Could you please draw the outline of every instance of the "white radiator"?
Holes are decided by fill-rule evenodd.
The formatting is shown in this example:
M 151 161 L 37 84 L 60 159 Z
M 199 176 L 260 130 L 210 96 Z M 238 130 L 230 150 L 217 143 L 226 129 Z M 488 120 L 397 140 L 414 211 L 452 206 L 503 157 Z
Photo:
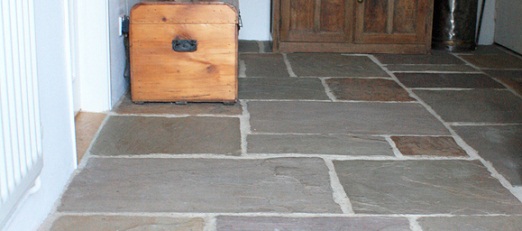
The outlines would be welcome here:
M 4 226 L 20 200 L 35 184 L 43 165 L 41 141 L 40 119 L 36 63 L 34 18 L 33 11 L 33 0 L 0 0 L 0 127 L 0 229 Z

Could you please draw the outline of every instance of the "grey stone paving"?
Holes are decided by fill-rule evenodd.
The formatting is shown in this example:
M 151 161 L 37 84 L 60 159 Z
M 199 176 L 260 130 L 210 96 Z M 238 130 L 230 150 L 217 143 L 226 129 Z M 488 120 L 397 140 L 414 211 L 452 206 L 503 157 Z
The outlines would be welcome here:
M 448 122 L 477 122 L 500 123 L 518 123 L 522 122 L 522 99 L 518 97 L 509 91 L 505 90 L 497 90 L 475 89 L 476 90 L 458 91 L 435 91 L 415 90 L 414 92 L 440 115 L 442 119 Z
M 339 103 L 290 101 L 288 102 L 249 102 L 248 106 L 251 116 L 251 127 L 253 132 L 286 133 L 319 133 L 323 134 L 336 133 L 361 134 L 407 134 L 430 135 L 444 135 L 448 134 L 448 130 L 419 104 L 413 103 L 396 103 L 392 104 L 384 103 Z
M 238 118 L 198 117 L 169 118 L 161 117 L 116 116 L 111 116 L 105 124 L 91 150 L 91 153 L 95 155 L 110 155 L 151 154 L 187 154 L 210 153 L 217 154 L 236 155 L 240 154 L 240 131 Z
M 519 230 L 522 211 L 522 161 L 520 157 L 522 128 L 522 93 L 520 60 L 497 46 L 480 47 L 474 51 L 458 54 L 436 51 L 429 55 L 352 55 L 309 53 L 294 53 L 286 55 L 296 77 L 291 77 L 282 54 L 262 54 L 271 48 L 269 42 L 239 41 L 242 77 L 239 83 L 241 102 L 229 106 L 218 103 L 191 103 L 184 105 L 157 103 L 133 104 L 127 96 L 109 116 L 60 201 L 56 211 L 43 226 L 52 230 L 264 230 L 489 230 Z M 408 99 L 385 70 L 392 71 L 407 88 L 456 88 L 450 89 L 414 90 L 444 121 L 437 120 L 420 102 L 374 102 L 389 100 Z M 459 145 L 461 139 L 479 153 L 468 156 Z M 509 181 L 501 185 L 496 171 Z M 477 158 L 492 164 L 488 170 Z M 456 133 L 450 133 L 443 123 L 451 126 Z M 474 65 L 467 64 L 456 56 L 464 58 Z M 321 80 L 330 83 L 326 89 Z
M 239 59 L 245 62 L 246 70 L 246 77 L 289 77 L 289 72 L 288 74 L 287 68 L 283 60 L 283 56 L 280 54 L 240 54 Z
M 130 96 L 126 95 L 117 106 L 113 111 L 119 114 L 153 114 L 164 115 L 168 114 L 189 115 L 242 115 L 242 110 L 241 105 L 237 103 L 233 105 L 225 105 L 221 103 L 189 103 L 185 105 L 178 105 L 174 103 L 153 103 L 135 104 L 130 100 Z
M 86 167 L 72 181 L 70 186 L 63 196 L 59 211 L 78 212 L 224 212 L 234 213 L 257 212 L 301 213 L 341 213 L 340 206 L 333 201 L 328 170 L 323 160 L 318 158 L 290 158 L 247 160 L 193 159 L 127 159 L 97 158 L 90 160 Z
M 422 218 L 418 220 L 423 230 L 424 231 L 456 230 L 490 231 L 520 231 L 522 226 L 522 216 L 503 216 L 481 217 L 475 216 L 473 217 L 444 217 Z
M 389 77 L 387 73 L 383 71 L 380 67 L 367 57 L 361 56 L 349 56 L 338 54 L 316 53 L 293 53 L 287 55 L 292 68 L 296 75 L 301 77 L 305 76 L 306 77 Z
M 392 156 L 394 155 L 391 147 L 384 138 L 372 136 L 326 135 L 286 135 L 282 134 L 278 135 L 274 134 L 269 135 L 256 134 L 247 136 L 248 146 L 248 153 L 265 154 L 315 154 L 338 155 L 369 156 Z
M 292 99 L 315 100 L 329 100 L 321 80 L 316 78 L 291 78 L 244 78 L 239 80 L 239 97 L 242 99 Z
M 333 231 L 358 231 L 362 230 L 367 231 L 375 231 L 379 230 L 394 231 L 410 231 L 408 219 L 400 218 L 367 217 L 365 218 L 332 218 L 328 217 L 320 218 L 289 218 L 267 217 L 218 217 L 217 222 L 217 231 L 249 231 L 268 230 L 272 231 L 277 230 L 285 231 L 289 230 L 310 231 L 326 230 Z
M 386 64 L 439 64 L 437 65 L 444 64 L 464 64 L 464 62 L 449 53 L 445 52 L 437 51 L 433 50 L 431 54 L 427 55 L 405 55 L 383 54 L 378 54 L 374 55 L 381 63 Z
M 416 100 L 409 96 L 409 93 L 393 80 L 383 79 L 372 79 L 350 78 L 334 78 L 330 79 L 327 79 L 326 82 L 337 100 L 349 100 L 372 101 L 414 101 Z
M 468 144 L 474 148 L 482 158 L 492 163 L 496 170 L 500 172 L 513 185 L 518 186 L 522 186 L 522 125 L 518 126 L 482 126 L 460 127 L 452 127 L 464 140 Z
M 482 74 L 456 74 L 434 73 L 395 73 L 396 77 L 406 86 L 412 88 L 504 88 L 504 86 L 486 75 Z
M 241 41 L 238 41 L 238 51 L 241 53 L 247 52 L 250 53 L 258 53 L 259 51 L 258 41 L 243 40 L 239 40 Z
M 515 198 L 512 194 L 490 175 L 486 168 L 479 161 L 447 160 L 432 161 L 428 160 L 404 161 L 359 161 L 333 161 L 341 183 L 350 200 L 355 213 L 372 214 L 514 214 L 522 214 L 522 203 Z
M 513 55 L 505 53 L 499 53 L 495 54 L 488 54 L 466 55 L 459 56 L 476 66 L 481 68 L 494 69 L 522 69 L 522 59 Z
M 417 65 L 395 64 L 390 64 L 392 65 L 387 65 L 386 67 L 389 71 L 398 72 L 462 72 L 466 73 L 473 72 L 478 72 L 478 70 L 468 65 L 443 65 L 421 64 Z
M 397 147 L 403 155 L 417 155 L 440 156 L 467 156 L 466 152 L 458 145 L 452 137 L 444 136 L 440 137 L 420 136 L 394 136 L 390 138 L 393 140 Z
M 138 217 L 134 216 L 130 217 L 120 216 L 103 216 L 99 215 L 97 216 L 63 216 L 56 220 L 50 230 L 53 231 L 86 231 L 119 230 L 146 231 L 154 230 L 185 231 L 204 231 L 205 221 L 201 218 L 194 218 L 190 219 L 186 218 L 151 217 Z

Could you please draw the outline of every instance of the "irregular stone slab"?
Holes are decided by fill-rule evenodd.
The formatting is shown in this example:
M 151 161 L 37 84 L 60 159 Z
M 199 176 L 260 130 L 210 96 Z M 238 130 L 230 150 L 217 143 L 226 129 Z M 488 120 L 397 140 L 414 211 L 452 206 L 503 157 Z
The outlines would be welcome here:
M 478 45 L 475 50 L 470 50 L 462 52 L 462 54 L 495 54 L 503 53 L 507 52 L 505 51 L 506 49 L 496 45 Z
M 288 58 L 291 64 L 293 70 L 296 75 L 302 77 L 389 77 L 387 73 L 383 71 L 380 67 L 367 57 L 361 56 L 348 56 L 339 54 L 323 53 L 294 53 L 288 54 Z
M 457 230 L 489 231 L 520 231 L 522 226 L 522 216 L 488 216 L 484 217 L 442 217 L 420 218 L 418 221 L 423 231 Z
M 428 104 L 447 122 L 478 122 L 501 123 L 517 123 L 522 122 L 522 99 L 507 90 L 498 90 L 476 89 L 475 90 L 455 91 L 437 91 L 415 90 L 414 92 L 423 100 Z
M 326 82 L 337 100 L 349 100 L 372 101 L 415 101 L 415 99 L 411 98 L 406 90 L 405 90 L 393 80 L 379 79 L 370 79 L 348 78 L 335 78 L 331 79 L 327 79 Z
M 402 154 L 407 156 L 414 155 L 441 156 L 467 156 L 466 152 L 458 145 L 452 137 L 440 137 L 418 136 L 393 136 L 392 139 Z
M 481 68 L 494 69 L 522 69 L 522 59 L 513 55 L 506 53 L 498 53 L 496 54 L 487 54 L 465 55 L 460 55 L 460 57 L 471 63 L 476 66 Z
M 288 101 L 286 102 L 249 102 L 248 107 L 251 117 L 251 128 L 253 132 L 282 133 L 314 133 L 327 134 L 331 133 L 350 134 L 370 134 L 374 135 L 387 134 L 449 135 L 449 133 L 446 128 L 419 104 L 413 103 L 377 103 L 317 102 Z
M 152 103 L 136 104 L 131 101 L 129 95 L 126 95 L 119 104 L 113 111 L 119 114 L 160 114 L 183 115 L 202 115 L 200 114 L 209 115 L 242 115 L 242 110 L 241 105 L 237 103 L 233 105 L 225 105 L 222 103 L 189 103 L 185 105 L 178 105 L 174 103 Z
M 329 100 L 321 80 L 316 78 L 244 78 L 239 80 L 239 97 L 242 99 L 281 99 L 324 100 Z
M 254 134 L 247 137 L 248 149 L 248 153 L 265 154 L 288 154 L 292 153 L 303 154 L 316 154 L 339 155 L 374 156 L 393 156 L 394 154 L 391 147 L 383 137 L 369 136 L 330 135 L 268 135 Z
M 517 93 L 521 98 L 522 96 L 522 70 L 516 71 L 518 70 L 486 70 L 485 72 L 489 75 L 493 77 L 507 86 Z
M 68 231 L 72 230 L 79 231 L 108 230 L 124 230 L 141 231 L 158 230 L 181 231 L 204 231 L 205 221 L 201 218 L 179 218 L 155 217 L 105 216 L 101 216 L 62 216 L 54 222 L 50 231 Z
M 346 218 L 334 217 L 299 218 L 265 217 L 231 217 L 221 216 L 217 218 L 217 231 L 243 231 L 266 230 L 286 230 L 313 231 L 321 230 L 358 231 L 362 230 L 371 231 L 383 230 L 390 231 L 409 231 L 409 221 L 404 218 L 365 217 Z
M 394 64 L 390 64 L 392 65 L 387 65 L 386 67 L 389 71 L 396 72 L 474 72 L 478 72 L 478 70 L 468 65 L 440 65 L 424 64 L 414 65 Z
M 239 56 L 240 60 L 244 61 L 246 65 L 246 77 L 289 77 L 288 71 L 281 54 L 242 54 Z
M 97 132 L 98 131 L 107 115 L 107 114 L 103 113 L 99 113 L 79 112 L 75 117 L 75 124 L 76 128 L 75 130 L 76 140 L 77 162 L 79 163 L 93 140 Z
M 290 158 L 247 160 L 202 159 L 150 159 L 92 158 L 85 167 L 72 181 L 68 189 L 63 196 L 59 211 L 80 212 L 196 212 L 200 213 L 213 212 L 233 213 L 258 212 L 301 213 L 341 213 L 340 206 L 333 201 L 328 170 L 323 160 L 318 158 Z
M 469 145 L 473 147 L 473 149 L 477 150 L 479 155 L 486 160 L 492 163 L 496 170 L 500 173 L 514 186 L 522 186 L 522 126 L 473 126 L 469 127 L 465 126 L 461 127 L 452 127 L 464 140 Z
M 103 127 L 90 152 L 95 155 L 119 155 L 142 154 L 207 154 L 211 153 L 216 154 L 239 155 L 241 150 L 239 120 L 238 118 L 198 117 L 169 118 L 159 117 L 116 116 L 111 116 Z
M 335 169 L 356 213 L 371 214 L 522 214 L 522 204 L 488 172 L 486 168 L 478 161 L 448 160 L 416 160 L 414 161 L 334 161 Z
M 258 43 L 257 41 L 245 40 L 239 40 L 238 43 L 238 51 L 241 53 L 258 53 L 259 51 Z
M 450 53 L 444 51 L 440 51 L 432 50 L 432 54 L 424 55 L 409 55 L 387 54 L 376 54 L 374 55 L 381 63 L 386 64 L 463 64 L 465 63 Z
M 412 88 L 504 88 L 504 86 L 486 75 L 482 74 L 458 74 L 436 73 L 395 73 L 396 77 L 406 86 Z

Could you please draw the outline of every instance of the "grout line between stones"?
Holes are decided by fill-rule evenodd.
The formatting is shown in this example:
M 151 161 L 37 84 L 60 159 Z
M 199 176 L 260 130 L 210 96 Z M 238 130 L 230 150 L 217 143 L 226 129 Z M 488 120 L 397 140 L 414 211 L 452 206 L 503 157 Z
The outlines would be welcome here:
M 208 215 L 204 217 L 205 224 L 204 231 L 216 231 L 217 229 L 217 219 L 216 215 Z
M 337 100 L 336 96 L 333 93 L 333 92 L 326 82 L 326 80 L 331 79 L 329 78 L 318 78 L 320 79 L 323 86 L 326 94 L 328 97 L 332 102 L 336 102 Z
M 410 225 L 410 229 L 413 231 L 421 231 L 423 230 L 421 226 L 418 221 L 418 218 L 420 217 L 413 216 L 411 217 L 406 218 L 409 220 Z
M 329 171 L 330 180 L 332 191 L 333 200 L 339 205 L 341 209 L 344 214 L 354 214 L 354 213 L 351 202 L 346 193 L 335 170 L 335 167 L 332 160 L 326 159 L 324 159 L 326 165 Z
M 247 68 L 246 63 L 245 61 L 240 59 L 239 62 L 239 69 L 238 78 L 243 78 L 247 77 L 246 74 L 246 72 Z
M 476 150 L 475 150 L 462 139 L 452 128 L 448 123 L 446 123 L 438 113 L 419 97 L 410 89 L 400 82 L 396 76 L 385 67 L 373 56 L 368 56 L 376 63 L 386 72 L 402 87 L 409 93 L 411 97 L 415 98 L 427 111 L 443 124 L 453 137 L 459 146 L 461 146 L 471 158 L 475 158 L 481 162 L 491 174 L 491 176 L 499 181 L 501 185 L 511 192 L 521 203 L 522 201 L 522 194 L 516 190 L 506 178 L 497 171 L 489 161 L 487 161 L 480 156 Z
M 266 53 L 265 50 L 265 48 L 266 50 L 265 45 L 263 41 L 256 41 L 258 45 L 259 51 L 260 54 L 265 53 Z
M 287 69 L 288 73 L 290 77 L 298 77 L 293 70 L 290 62 L 286 53 L 281 54 L 283 55 L 283 59 Z
M 384 136 L 385 140 L 388 142 L 391 147 L 393 151 L 393 152 L 397 158 L 402 159 L 404 159 L 404 156 L 397 147 L 396 143 L 392 140 L 391 136 Z
M 247 138 L 248 135 L 251 134 L 250 115 L 249 111 L 248 110 L 248 106 L 247 101 L 241 100 L 240 99 L 240 103 L 242 107 L 242 114 L 240 118 L 240 126 L 241 146 L 241 155 L 246 155 L 248 147 Z

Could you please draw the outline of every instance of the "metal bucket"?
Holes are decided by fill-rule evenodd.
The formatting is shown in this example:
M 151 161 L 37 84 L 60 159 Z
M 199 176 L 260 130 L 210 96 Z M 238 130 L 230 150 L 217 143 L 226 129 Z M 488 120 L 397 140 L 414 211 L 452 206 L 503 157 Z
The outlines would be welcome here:
M 450 51 L 467 51 L 474 50 L 476 46 L 475 38 L 476 34 L 476 24 L 477 16 L 478 0 L 435 0 L 433 23 L 432 44 L 432 48 L 437 49 L 442 49 Z

